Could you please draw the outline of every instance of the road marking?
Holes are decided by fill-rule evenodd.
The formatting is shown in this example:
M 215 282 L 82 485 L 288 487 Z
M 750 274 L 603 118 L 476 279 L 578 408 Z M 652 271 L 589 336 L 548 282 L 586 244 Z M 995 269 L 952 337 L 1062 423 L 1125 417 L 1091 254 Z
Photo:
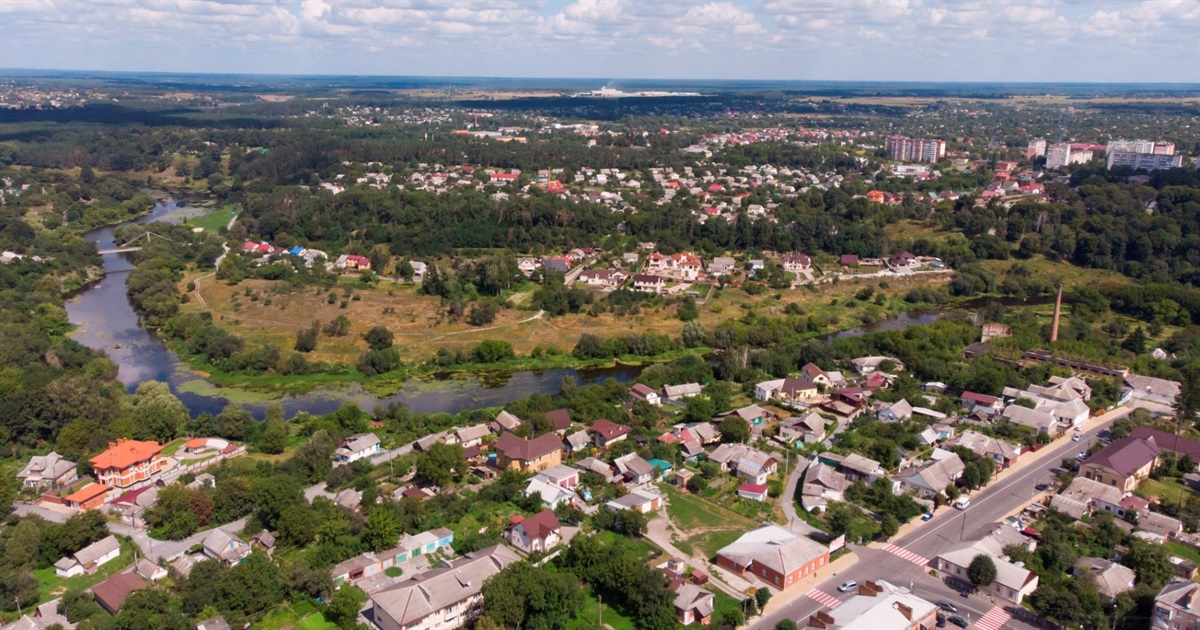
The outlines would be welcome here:
M 804 595 L 831 609 L 835 608 L 841 604 L 842 602 L 834 597 L 825 593 L 817 588 L 813 588 Z
M 904 549 L 894 544 L 886 546 L 884 550 L 903 559 L 918 565 L 919 566 L 926 566 L 930 561 L 929 559 Z
M 979 630 L 999 630 L 1011 619 L 1011 615 L 999 606 L 994 606 L 990 611 L 981 618 L 973 627 Z

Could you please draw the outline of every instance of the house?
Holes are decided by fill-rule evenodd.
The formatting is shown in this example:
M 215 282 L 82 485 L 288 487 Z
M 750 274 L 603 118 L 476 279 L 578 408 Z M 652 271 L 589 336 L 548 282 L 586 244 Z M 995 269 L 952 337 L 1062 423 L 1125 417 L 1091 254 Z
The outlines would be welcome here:
M 592 440 L 598 448 L 607 448 L 615 443 L 623 441 L 627 438 L 631 431 L 630 427 L 618 424 L 606 419 L 599 419 L 593 423 L 591 428 Z
M 647 483 L 653 480 L 654 476 L 654 469 L 650 463 L 635 453 L 630 453 L 613 460 L 613 466 L 624 479 L 628 483 L 636 485 Z
M 662 495 L 655 490 L 639 487 L 632 490 L 624 496 L 606 503 L 607 508 L 614 511 L 627 510 L 632 510 L 643 514 L 660 509 L 663 504 Z
M 641 383 L 638 383 L 629 388 L 629 397 L 632 402 L 645 402 L 651 405 L 656 406 L 661 405 L 661 399 L 656 391 Z
M 1200 626 L 1200 584 L 1189 580 L 1175 579 L 1163 587 L 1156 597 L 1150 626 L 1152 630 L 1194 630 Z
M 760 382 L 755 385 L 754 400 L 765 402 L 778 397 L 778 393 L 783 384 L 786 379 L 776 379 L 772 380 Z
M 633 290 L 638 291 L 656 293 L 661 293 L 665 286 L 665 282 L 663 278 L 657 275 L 645 274 L 635 274 L 633 277 Z
M 252 552 L 250 546 L 232 534 L 220 529 L 214 529 L 202 540 L 202 553 L 208 558 L 221 561 L 230 566 L 238 564 Z
M 571 266 L 571 259 L 564 257 L 553 257 L 549 258 L 543 258 L 540 262 L 542 267 L 545 271 L 554 272 L 562 274 L 566 274 L 569 270 Z
M 825 437 L 828 421 L 815 412 L 810 412 L 800 417 L 790 417 L 780 422 L 779 431 L 774 439 L 786 446 L 798 441 L 805 444 L 810 444 L 822 441 Z
M 784 256 L 781 262 L 781 266 L 785 271 L 793 273 L 802 273 L 812 268 L 810 257 L 802 253 L 793 253 Z
M 44 456 L 33 456 L 23 469 L 17 475 L 24 488 L 58 488 L 67 486 L 78 479 L 76 463 L 67 460 L 54 451 Z
M 1128 437 L 1153 440 L 1156 445 L 1164 452 L 1170 451 L 1175 453 L 1180 457 L 1187 455 L 1200 465 L 1200 441 L 1145 426 L 1138 426 L 1133 428 Z
M 1149 476 L 1152 470 L 1158 463 L 1161 450 L 1152 439 L 1126 437 L 1115 441 L 1089 457 L 1081 464 L 1078 475 L 1090 479 L 1114 486 L 1124 492 L 1132 492 L 1141 481 Z
M 574 503 L 577 499 L 575 492 L 568 488 L 561 486 L 540 472 L 529 480 L 524 491 L 524 496 L 529 497 L 535 495 L 540 495 L 542 505 L 547 508 L 552 509 L 564 504 L 569 505 Z
M 1160 513 L 1152 512 L 1147 508 L 1144 508 L 1136 513 L 1138 514 L 1137 526 L 1139 530 L 1163 537 L 1163 539 L 1179 535 L 1184 530 L 1180 520 Z
M 962 408 L 970 413 L 981 412 L 988 416 L 998 413 L 1005 407 L 1001 399 L 991 396 L 968 391 L 964 391 L 961 396 Z
M 154 582 L 166 577 L 168 573 L 165 569 L 152 561 L 148 558 L 142 558 L 135 563 L 135 572 L 150 581 Z
M 895 358 L 880 356 L 866 356 L 852 359 L 851 363 L 854 369 L 858 374 L 866 376 L 880 369 L 881 365 L 890 362 L 894 367 L 890 370 L 884 370 L 890 372 L 904 372 L 904 364 Z
M 939 495 L 945 496 L 945 491 L 948 486 L 954 484 L 962 475 L 965 469 L 965 465 L 956 453 L 951 455 L 897 475 L 896 479 L 900 482 L 902 490 L 910 491 L 929 498 Z
M 776 525 L 767 525 L 748 532 L 717 552 L 717 564 L 722 568 L 743 577 L 752 576 L 779 590 L 785 589 L 827 565 L 829 560 L 829 549 L 824 545 Z
M 869 485 L 886 474 L 879 462 L 862 456 L 854 452 L 842 458 L 838 465 L 839 470 L 852 482 L 861 481 Z M 828 458 L 829 453 L 821 454 L 821 458 Z
M 518 271 L 527 277 L 528 277 L 541 266 L 537 259 L 530 257 L 520 257 L 516 259 Z
M 752 427 L 762 424 L 771 414 L 756 404 L 753 404 L 724 413 L 717 417 L 723 419 L 732 415 L 739 417 Z
M 1125 507 L 1121 505 L 1125 495 L 1123 491 L 1113 486 L 1082 477 L 1077 475 L 1072 481 L 1070 485 L 1058 495 L 1052 498 L 1051 506 L 1079 520 L 1085 514 L 1097 509 L 1109 512 L 1118 517 L 1123 517 L 1125 513 Z
M 614 271 L 607 269 L 590 269 L 581 272 L 578 278 L 579 281 L 592 286 L 614 286 L 617 284 L 614 280 Z
M 811 383 L 828 387 L 833 384 L 828 373 L 810 361 L 801 368 L 801 373 L 806 380 Z
M 762 502 L 767 500 L 768 496 L 768 487 L 764 485 L 747 482 L 738 487 L 737 492 L 738 496 L 744 498 Z
M 949 446 L 960 446 L 966 448 L 981 457 L 991 457 L 995 462 L 998 469 L 1006 468 L 1016 461 L 1022 451 L 1020 446 L 974 431 L 968 430 L 950 442 Z
M 902 251 L 892 255 L 888 260 L 888 262 L 891 267 L 902 268 L 908 268 L 913 266 L 916 262 L 916 257 L 911 253 L 906 251 Z
M 796 404 L 811 400 L 817 397 L 820 391 L 816 383 L 804 377 L 786 377 L 779 385 L 775 392 L 774 398 L 778 398 L 783 404 Z
M 1085 578 L 1089 575 L 1095 584 L 1100 595 L 1108 602 L 1113 602 L 1119 594 L 1133 589 L 1136 575 L 1133 570 L 1107 559 L 1085 556 L 1078 558 L 1073 567 L 1073 573 L 1076 578 Z
M 565 436 L 565 432 L 571 428 L 572 424 L 569 410 L 565 409 L 557 409 L 545 413 L 545 418 L 553 427 L 555 432 Z
M 833 608 L 820 611 L 810 618 L 809 627 L 825 627 L 843 630 L 928 630 L 938 625 L 938 606 L 914 594 L 907 588 L 894 585 L 882 579 L 869 580 L 859 584 L 853 596 Z
M 1124 377 L 1125 384 L 1130 388 L 1130 394 L 1132 398 L 1166 405 L 1173 406 L 1181 389 L 1180 382 L 1151 377 L 1131 374 Z
M 414 576 L 391 587 L 370 595 L 372 610 L 371 617 L 381 630 L 431 630 L 471 625 L 481 612 L 483 583 L 506 567 L 521 560 L 515 552 L 502 545 L 494 545 Z
M 543 470 L 538 474 L 550 482 L 562 488 L 573 489 L 579 485 L 579 471 L 574 468 L 560 464 Z
M 506 532 L 505 538 L 508 543 L 518 550 L 527 554 L 536 552 L 545 553 L 562 542 L 561 526 L 557 517 L 552 509 L 546 509 L 530 517 L 514 516 L 512 523 Z
M 276 543 L 276 537 L 269 531 L 264 529 L 253 536 L 251 542 L 267 553 L 269 554 L 273 553 Z
M 359 255 L 346 255 L 345 265 L 346 269 L 363 271 L 371 269 L 371 261 L 366 257 Z
M 135 591 L 150 587 L 149 583 L 137 573 L 130 572 L 117 574 L 91 588 L 95 602 L 108 613 L 115 616 L 119 611 L 129 594 Z
M 100 484 L 89 484 L 64 498 L 64 500 L 69 507 L 79 510 L 86 510 L 98 508 L 103 505 L 107 497 L 107 488 Z
M 876 412 L 876 416 L 880 421 L 887 422 L 899 422 L 911 419 L 913 414 L 913 407 L 906 400 L 902 399 L 894 403 L 886 404 Z
M 725 443 L 717 446 L 707 457 L 708 461 L 718 464 L 722 470 L 736 472 L 738 463 L 742 459 L 752 454 L 754 458 L 763 461 L 770 459 L 770 456 L 748 445 L 735 443 Z
M 841 266 L 846 267 L 854 267 L 859 265 L 859 256 L 850 254 L 844 254 L 840 256 L 839 262 Z
M 619 478 L 612 466 L 600 460 L 593 457 L 589 457 L 575 463 L 574 467 L 585 473 L 588 472 L 594 473 L 602 477 L 605 482 L 612 482 Z
M 1029 428 L 1038 433 L 1054 434 L 1059 432 L 1057 420 L 1050 414 L 1016 404 L 1006 406 L 1001 416 L 1010 423 Z
M 1039 582 L 1037 574 L 1005 559 L 1002 549 L 997 550 L 987 541 L 975 541 L 959 545 L 938 555 L 934 561 L 936 569 L 946 575 L 965 583 L 969 583 L 967 569 L 976 556 L 985 555 L 991 559 L 996 568 L 996 578 L 990 585 L 979 588 L 986 593 L 1017 605 L 1036 590 Z
M 496 441 L 494 445 L 497 451 L 497 466 L 503 470 L 511 469 L 523 472 L 536 472 L 560 464 L 562 460 L 562 450 L 563 442 L 556 434 L 545 434 L 532 439 L 524 439 L 506 431 Z
M 777 471 L 778 463 L 774 458 L 760 451 L 749 449 L 736 462 L 736 473 L 738 477 L 755 484 L 765 484 L 769 476 Z
M 110 535 L 81 549 L 70 556 L 62 558 L 54 564 L 56 575 L 60 577 L 73 577 L 79 575 L 96 573 L 99 567 L 116 558 L 120 555 L 121 548 L 119 540 Z
M 678 385 L 664 385 L 662 398 L 668 401 L 675 402 L 679 402 L 687 398 L 690 398 L 700 394 L 703 390 L 703 386 L 697 383 L 687 383 Z
M 714 607 L 714 597 L 713 593 L 694 584 L 684 582 L 679 584 L 675 592 L 674 606 L 677 620 L 681 624 L 686 626 L 691 624 L 706 625 L 710 623 Z
M 564 441 L 567 450 L 572 453 L 577 453 L 585 449 L 592 443 L 591 437 L 586 431 L 579 431 L 566 437 Z
M 494 422 L 495 427 L 503 431 L 514 431 L 523 424 L 523 420 L 508 411 L 503 410 L 498 413 Z
M 361 433 L 352 436 L 343 441 L 335 451 L 335 458 L 337 462 L 348 463 L 371 457 L 380 452 L 381 444 L 379 437 L 373 433 Z
M 231 630 L 230 626 L 223 616 L 218 615 L 218 616 L 197 623 L 196 630 Z
M 713 261 L 708 266 L 708 273 L 712 276 L 723 276 L 735 273 L 736 269 L 736 260 L 730 257 L 714 257 Z
M 93 473 L 100 484 L 109 488 L 128 489 L 148 484 L 166 465 L 166 460 L 160 456 L 163 447 L 154 441 L 145 441 L 129 440 L 123 438 L 109 444 L 108 449 L 89 460 L 93 466 Z
M 719 443 L 721 438 L 719 431 L 715 425 L 710 422 L 694 422 L 696 423 L 680 424 L 673 426 L 673 434 L 682 442 L 696 441 L 703 445 L 708 445 Z
M 464 449 L 481 445 L 484 438 L 491 434 L 490 428 L 484 424 L 478 424 L 473 426 L 459 429 L 446 435 L 443 440 L 446 444 L 456 444 L 462 446 Z

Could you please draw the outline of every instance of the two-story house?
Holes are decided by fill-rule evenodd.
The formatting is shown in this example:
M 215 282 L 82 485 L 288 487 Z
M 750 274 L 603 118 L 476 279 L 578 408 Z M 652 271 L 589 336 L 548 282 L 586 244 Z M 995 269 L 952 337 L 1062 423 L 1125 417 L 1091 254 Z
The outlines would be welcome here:
M 497 453 L 497 466 L 503 470 L 510 469 L 526 472 L 536 472 L 562 463 L 562 453 L 563 441 L 555 434 L 551 433 L 542 435 L 532 439 L 524 439 L 505 431 L 494 443 Z
M 109 448 L 100 454 L 90 459 L 98 482 L 108 488 L 129 489 L 148 484 L 166 466 L 166 462 L 160 455 L 163 447 L 154 441 L 142 441 L 122 439 L 109 444 Z

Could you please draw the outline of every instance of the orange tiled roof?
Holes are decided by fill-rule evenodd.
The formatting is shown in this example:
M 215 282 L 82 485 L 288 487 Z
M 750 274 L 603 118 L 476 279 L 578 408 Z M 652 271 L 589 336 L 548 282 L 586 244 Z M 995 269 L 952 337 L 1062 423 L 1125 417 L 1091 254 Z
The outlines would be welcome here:
M 111 468 L 124 469 L 136 463 L 148 460 L 160 452 L 163 447 L 154 441 L 119 440 L 116 444 L 110 444 L 109 449 L 89 460 L 96 468 Z
M 189 449 L 200 448 L 207 446 L 208 438 L 193 438 L 186 442 L 185 447 Z
M 107 488 L 100 484 L 90 484 L 70 495 L 65 498 L 68 502 L 80 503 L 81 504 L 91 500 L 107 492 Z

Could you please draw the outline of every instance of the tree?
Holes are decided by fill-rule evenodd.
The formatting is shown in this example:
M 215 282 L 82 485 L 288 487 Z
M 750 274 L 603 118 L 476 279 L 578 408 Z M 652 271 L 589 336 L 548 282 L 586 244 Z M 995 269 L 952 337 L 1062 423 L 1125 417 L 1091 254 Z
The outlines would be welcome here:
M 348 335 L 351 323 L 349 319 L 344 315 L 339 315 L 325 326 L 324 332 L 327 336 L 338 337 Z
M 137 428 L 135 434 L 136 438 L 154 440 L 164 443 L 175 437 L 189 418 L 187 407 L 171 392 L 168 384 L 157 381 L 145 381 L 140 384 L 130 400 L 130 418 Z
M 116 618 L 115 627 L 122 628 L 135 628 L 151 630 L 189 630 L 193 627 L 188 619 L 171 605 L 169 593 L 164 589 L 142 589 L 129 594 L 123 603 Z
M 1122 342 L 1120 347 L 1135 354 L 1141 354 L 1145 352 L 1146 336 L 1142 327 L 1138 325 Z
M 434 443 L 425 453 L 418 456 L 416 464 L 416 476 L 418 481 L 425 484 L 436 486 L 446 486 L 461 479 L 463 475 L 465 462 L 461 445 L 453 444 Z
M 799 630 L 796 622 L 790 619 L 783 619 L 776 623 L 773 630 Z
M 759 610 L 764 610 L 772 595 L 768 588 L 758 588 L 754 594 L 755 601 Z
M 991 584 L 996 578 L 997 570 L 993 560 L 988 556 L 984 554 L 978 554 L 973 559 L 968 567 L 967 575 L 972 584 L 978 587 L 985 587 Z
M 1153 588 L 1158 589 L 1173 577 L 1173 566 L 1170 561 L 1170 557 L 1161 545 L 1153 544 L 1136 538 L 1131 541 L 1128 552 L 1122 559 L 1122 563 L 1135 571 L 1138 584 L 1146 584 Z
M 743 443 L 749 440 L 751 433 L 750 426 L 748 422 L 735 414 L 731 414 L 724 419 L 720 424 L 719 429 L 723 443 Z
M 237 440 L 243 439 L 248 429 L 256 423 L 252 414 L 240 405 L 233 403 L 229 403 L 214 418 L 215 430 L 218 436 Z
M 888 513 L 883 515 L 880 524 L 880 533 L 886 538 L 890 538 L 898 532 L 900 524 L 896 517 L 890 513 Z
M 496 303 L 490 301 L 476 302 L 468 312 L 467 319 L 467 323 L 472 326 L 485 326 L 492 323 L 498 314 L 500 309 Z
M 14 528 L 4 548 L 5 559 L 8 564 L 15 567 L 20 567 L 32 562 L 37 558 L 42 536 L 41 531 L 34 518 L 24 518 Z
M 341 628 L 347 630 L 356 627 L 358 613 L 362 605 L 367 599 L 367 595 L 357 587 L 350 585 L 344 585 L 333 593 L 325 613 L 326 618 Z
M 363 533 L 363 542 L 373 551 L 381 551 L 395 546 L 402 532 L 402 528 L 397 518 L 395 511 L 389 507 L 380 506 L 371 509 L 366 527 Z
M 315 320 L 310 328 L 298 332 L 294 346 L 294 348 L 297 352 L 308 353 L 316 349 L 320 327 L 320 323 Z
M 677 311 L 677 315 L 680 320 L 686 322 L 691 322 L 699 317 L 699 311 L 693 298 L 689 297 L 685 297 L 678 306 Z
M 535 567 L 527 562 L 520 562 L 509 566 L 483 584 L 484 614 L 502 628 L 565 628 L 584 603 L 584 596 L 578 579 L 567 573 L 549 570 L 546 566 Z
M 286 423 L 282 417 L 282 410 L 277 416 L 271 413 L 271 408 L 268 408 L 267 416 L 259 444 L 260 449 L 266 454 L 275 454 L 282 453 L 285 449 L 289 431 Z
M 377 324 L 364 334 L 364 339 L 372 350 L 383 350 L 389 348 L 393 345 L 394 337 L 392 332 L 385 327 Z

